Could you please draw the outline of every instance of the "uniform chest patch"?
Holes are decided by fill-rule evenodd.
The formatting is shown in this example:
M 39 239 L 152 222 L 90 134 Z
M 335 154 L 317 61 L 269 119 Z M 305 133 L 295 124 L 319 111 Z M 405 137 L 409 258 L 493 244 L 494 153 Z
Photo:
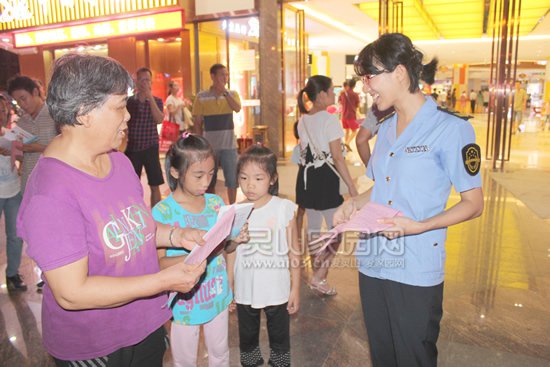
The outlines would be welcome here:
M 474 176 L 478 174 L 480 169 L 481 161 L 480 147 L 476 144 L 468 144 L 462 148 L 462 155 L 463 161 L 466 171 L 469 175 Z
M 404 149 L 405 153 L 410 154 L 414 153 L 429 152 L 430 150 L 429 146 L 425 145 L 420 145 L 418 146 L 411 146 L 407 147 Z

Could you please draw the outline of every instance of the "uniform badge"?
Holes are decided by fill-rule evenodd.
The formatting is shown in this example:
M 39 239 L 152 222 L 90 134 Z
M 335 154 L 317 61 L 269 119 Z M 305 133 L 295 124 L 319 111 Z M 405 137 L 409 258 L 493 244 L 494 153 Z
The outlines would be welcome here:
M 462 148 L 462 156 L 464 165 L 466 170 L 469 175 L 474 176 L 478 174 L 480 169 L 481 162 L 481 158 L 480 147 L 476 144 L 468 144 Z

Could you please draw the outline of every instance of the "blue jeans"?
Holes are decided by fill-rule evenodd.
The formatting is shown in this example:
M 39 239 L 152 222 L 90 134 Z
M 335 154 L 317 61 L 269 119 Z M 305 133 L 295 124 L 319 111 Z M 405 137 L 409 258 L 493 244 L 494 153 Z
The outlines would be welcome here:
M 0 198 L 0 216 L 3 211 L 5 219 L 6 240 L 7 248 L 7 263 L 6 276 L 9 277 L 15 276 L 18 272 L 21 261 L 22 247 L 22 239 L 17 236 L 16 229 L 16 220 L 22 197 L 21 192 L 10 198 Z

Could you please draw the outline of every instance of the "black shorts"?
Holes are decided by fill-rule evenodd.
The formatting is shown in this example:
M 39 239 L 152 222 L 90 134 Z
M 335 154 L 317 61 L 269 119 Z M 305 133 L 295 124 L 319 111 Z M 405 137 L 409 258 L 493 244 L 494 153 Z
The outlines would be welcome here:
M 145 169 L 149 186 L 159 186 L 164 183 L 162 171 L 160 163 L 159 152 L 159 146 L 157 145 L 141 151 L 126 151 L 125 153 L 132 163 L 138 178 L 141 177 L 143 166 Z
M 144 340 L 137 344 L 121 348 L 108 355 L 88 360 L 72 361 L 61 360 L 54 357 L 54 360 L 57 367 L 90 366 L 124 367 L 124 366 L 145 367 L 161 367 L 163 363 L 163 357 L 167 348 L 169 343 L 166 331 L 162 325 L 161 327 L 149 335 Z
M 338 177 L 326 163 L 318 168 L 311 167 L 307 169 L 307 188 L 304 181 L 304 173 L 305 167 L 300 164 L 296 182 L 296 203 L 300 206 L 307 209 L 322 210 L 331 209 L 340 206 L 343 202 L 343 198 L 339 192 L 340 181 Z

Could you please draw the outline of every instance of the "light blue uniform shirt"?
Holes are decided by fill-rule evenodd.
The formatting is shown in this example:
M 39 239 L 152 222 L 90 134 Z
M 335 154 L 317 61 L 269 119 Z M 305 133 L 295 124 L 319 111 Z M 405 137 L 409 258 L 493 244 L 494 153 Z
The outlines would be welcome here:
M 403 215 L 419 221 L 432 217 L 443 212 L 450 194 L 451 186 L 458 192 L 464 192 L 474 188 L 481 187 L 479 147 L 475 146 L 475 136 L 473 128 L 469 123 L 447 112 L 438 110 L 435 102 L 429 97 L 407 128 L 396 139 L 397 114 L 388 119 L 380 127 L 376 144 L 366 174 L 375 181 L 370 201 L 388 206 L 401 211 Z M 441 283 L 444 277 L 446 229 L 438 229 L 415 235 L 410 235 L 390 240 L 381 235 L 373 236 L 359 242 L 356 252 L 360 272 L 368 276 L 418 286 L 433 286 Z

